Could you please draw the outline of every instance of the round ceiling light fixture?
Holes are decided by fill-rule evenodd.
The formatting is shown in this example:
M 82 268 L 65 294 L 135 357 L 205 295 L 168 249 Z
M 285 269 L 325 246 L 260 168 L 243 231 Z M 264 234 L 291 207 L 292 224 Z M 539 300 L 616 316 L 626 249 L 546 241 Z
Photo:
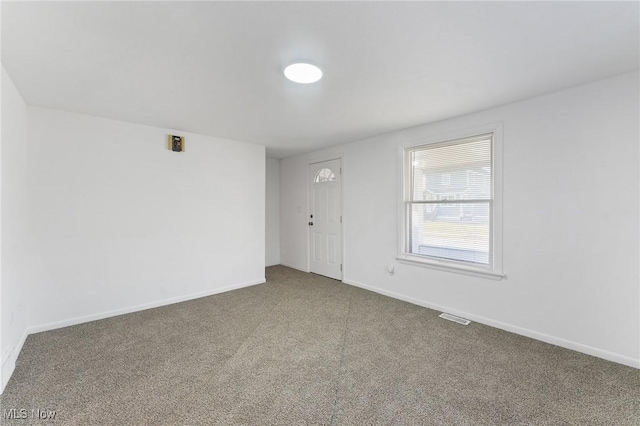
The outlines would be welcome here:
M 286 67 L 284 71 L 284 75 L 290 80 L 297 83 L 306 84 L 313 83 L 319 81 L 322 77 L 322 71 L 317 67 L 313 65 L 306 63 L 295 63 Z

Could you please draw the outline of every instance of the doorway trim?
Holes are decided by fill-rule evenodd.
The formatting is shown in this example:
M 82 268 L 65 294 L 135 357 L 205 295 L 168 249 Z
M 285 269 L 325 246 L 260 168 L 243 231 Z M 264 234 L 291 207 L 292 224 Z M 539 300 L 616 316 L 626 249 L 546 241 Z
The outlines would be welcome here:
M 342 217 L 341 230 L 342 228 L 340 245 L 341 247 L 341 260 L 342 268 L 340 281 L 345 283 L 345 273 L 347 269 L 345 262 L 345 232 L 347 220 L 344 214 L 344 190 L 345 168 L 344 154 L 342 152 L 332 155 L 327 155 L 308 157 L 305 170 L 306 178 L 305 180 L 306 184 L 306 198 L 307 204 L 305 220 L 308 221 L 311 213 L 311 198 L 309 176 L 309 169 L 311 165 L 327 161 L 336 160 L 340 160 L 341 168 L 340 191 L 340 212 Z M 311 266 L 310 233 L 307 225 L 305 238 L 306 262 L 306 272 L 310 273 Z

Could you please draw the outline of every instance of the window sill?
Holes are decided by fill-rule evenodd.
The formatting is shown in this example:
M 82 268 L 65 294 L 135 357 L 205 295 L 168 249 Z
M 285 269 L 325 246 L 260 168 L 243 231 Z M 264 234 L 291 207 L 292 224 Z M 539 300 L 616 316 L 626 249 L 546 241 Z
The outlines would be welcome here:
M 444 271 L 451 272 L 495 280 L 501 280 L 506 278 L 505 274 L 485 269 L 462 265 L 455 264 L 448 262 L 421 258 L 410 256 L 399 256 L 395 259 L 402 263 L 439 270 Z

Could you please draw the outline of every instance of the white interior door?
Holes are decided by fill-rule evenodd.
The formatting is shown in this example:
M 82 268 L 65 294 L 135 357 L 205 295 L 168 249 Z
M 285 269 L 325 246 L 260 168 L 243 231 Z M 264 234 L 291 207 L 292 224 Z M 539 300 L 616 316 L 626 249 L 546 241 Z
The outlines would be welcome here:
M 341 199 L 341 160 L 337 159 L 309 165 L 310 205 L 308 221 L 309 235 L 310 271 L 322 275 L 342 281 L 342 222 Z

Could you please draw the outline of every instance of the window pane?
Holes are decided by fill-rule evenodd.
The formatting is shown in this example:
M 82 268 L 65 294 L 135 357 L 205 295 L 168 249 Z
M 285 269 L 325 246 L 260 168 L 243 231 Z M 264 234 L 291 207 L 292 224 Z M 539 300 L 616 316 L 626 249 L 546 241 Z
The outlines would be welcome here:
M 411 154 L 409 192 L 407 201 L 456 200 L 488 200 L 492 198 L 491 171 L 491 149 L 492 139 L 490 135 L 467 142 L 436 147 L 418 147 Z
M 408 230 L 407 251 L 412 254 L 489 265 L 490 261 L 490 225 L 491 221 L 490 202 L 466 203 L 457 203 L 420 204 L 408 204 L 407 214 Z
M 331 169 L 326 168 L 322 168 L 316 175 L 315 179 L 315 183 L 322 183 L 336 180 L 335 174 L 331 171 Z

